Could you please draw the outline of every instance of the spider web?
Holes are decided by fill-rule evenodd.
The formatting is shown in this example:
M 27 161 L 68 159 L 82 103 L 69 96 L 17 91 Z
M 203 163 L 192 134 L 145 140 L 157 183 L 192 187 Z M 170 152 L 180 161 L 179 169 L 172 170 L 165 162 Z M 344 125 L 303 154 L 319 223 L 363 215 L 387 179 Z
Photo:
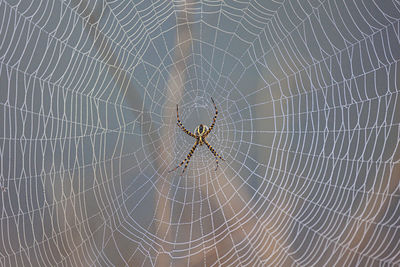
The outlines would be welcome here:
M 127 0 L 115 1 L 89 0 L 53 1 L 1 0 L 0 5 L 0 184 L 4 192 L 0 192 L 0 266 L 218 266 L 222 265 L 275 266 L 371 266 L 400 264 L 400 148 L 399 58 L 400 6 L 399 1 L 346 1 L 340 0 L 310 1 L 286 0 L 216 1 L 145 1 Z M 225 160 L 215 172 L 215 158 L 205 145 L 197 148 L 184 175 L 180 175 L 182 169 L 167 173 L 186 157 L 195 141 L 176 126 L 176 104 L 179 104 L 181 121 L 191 132 L 200 122 L 210 126 L 214 112 L 211 96 L 220 110 L 215 127 L 206 139 Z

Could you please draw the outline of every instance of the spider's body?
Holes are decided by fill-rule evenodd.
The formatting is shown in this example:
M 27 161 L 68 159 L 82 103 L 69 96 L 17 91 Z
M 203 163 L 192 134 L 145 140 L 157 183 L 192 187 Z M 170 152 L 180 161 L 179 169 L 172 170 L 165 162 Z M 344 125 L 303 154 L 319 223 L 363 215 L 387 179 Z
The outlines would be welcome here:
M 204 141 L 208 134 L 207 131 L 209 130 L 208 126 L 201 124 L 195 129 L 194 133 L 198 139 L 198 145 L 201 146 L 204 144 Z
M 216 112 L 212 123 L 210 127 L 209 127 L 205 125 L 201 124 L 194 130 L 194 134 L 186 129 L 181 122 L 179 117 L 178 106 L 177 104 L 177 125 L 187 134 L 196 139 L 196 141 L 186 158 L 177 166 L 173 169 L 170 172 L 175 170 L 185 163 L 186 161 L 186 163 L 182 172 L 182 174 L 184 173 L 194 152 L 197 147 L 197 146 L 201 146 L 205 144 L 213 154 L 215 156 L 216 162 L 216 171 L 218 167 L 218 158 L 222 160 L 224 160 L 207 141 L 206 138 L 213 128 L 215 124 L 218 113 L 218 110 L 213 99 L 211 98 L 212 101 L 214 105 Z

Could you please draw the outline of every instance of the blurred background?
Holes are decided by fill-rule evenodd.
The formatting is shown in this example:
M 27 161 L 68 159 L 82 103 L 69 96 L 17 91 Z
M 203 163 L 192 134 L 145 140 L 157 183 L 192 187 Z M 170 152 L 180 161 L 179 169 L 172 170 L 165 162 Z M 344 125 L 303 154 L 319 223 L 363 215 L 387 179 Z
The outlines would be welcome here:
M 357 1 L 331 0 L 314 1 L 280 0 L 221 1 L 213 0 L 138 1 L 74 0 L 0 0 L 0 215 L 0 266 L 388 266 L 400 265 L 400 101 L 399 97 L 400 21 L 400 3 L 396 1 Z M 206 139 L 224 159 L 217 171 L 214 155 L 204 146 L 197 148 L 184 174 L 181 168 L 168 172 L 185 159 L 195 141 L 176 126 L 176 104 L 184 127 L 192 131 L 201 123 L 210 125 L 215 112 L 211 99 L 215 100 L 219 113 L 215 127 Z

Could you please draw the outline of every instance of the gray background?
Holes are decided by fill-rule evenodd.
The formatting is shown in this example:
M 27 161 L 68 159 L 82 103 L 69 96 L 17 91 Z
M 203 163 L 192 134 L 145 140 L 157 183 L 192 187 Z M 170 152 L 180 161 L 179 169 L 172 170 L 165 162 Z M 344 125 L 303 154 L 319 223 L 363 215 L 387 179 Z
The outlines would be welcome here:
M 8 190 L 0 194 L 0 266 L 168 266 L 257 265 L 290 266 L 353 265 L 370 266 L 399 264 L 400 216 L 399 193 L 399 121 L 399 32 L 400 4 L 396 1 L 177 1 L 7 1 L 0 1 L 0 182 Z M 211 97 L 215 99 L 219 112 L 215 128 L 207 139 L 225 159 L 216 172 L 214 156 L 204 146 L 197 149 L 185 173 L 168 171 L 184 159 L 195 141 L 176 126 L 176 106 L 178 102 L 183 123 L 191 132 L 200 123 L 210 124 L 214 115 Z

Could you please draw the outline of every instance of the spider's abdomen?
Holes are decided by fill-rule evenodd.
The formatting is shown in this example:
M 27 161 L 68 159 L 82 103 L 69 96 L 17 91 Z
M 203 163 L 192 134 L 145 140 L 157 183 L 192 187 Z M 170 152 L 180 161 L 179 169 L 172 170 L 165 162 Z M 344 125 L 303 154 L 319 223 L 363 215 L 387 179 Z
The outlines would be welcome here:
M 202 136 L 208 131 L 208 127 L 206 125 L 200 124 L 195 130 L 195 132 L 194 130 L 196 136 Z

